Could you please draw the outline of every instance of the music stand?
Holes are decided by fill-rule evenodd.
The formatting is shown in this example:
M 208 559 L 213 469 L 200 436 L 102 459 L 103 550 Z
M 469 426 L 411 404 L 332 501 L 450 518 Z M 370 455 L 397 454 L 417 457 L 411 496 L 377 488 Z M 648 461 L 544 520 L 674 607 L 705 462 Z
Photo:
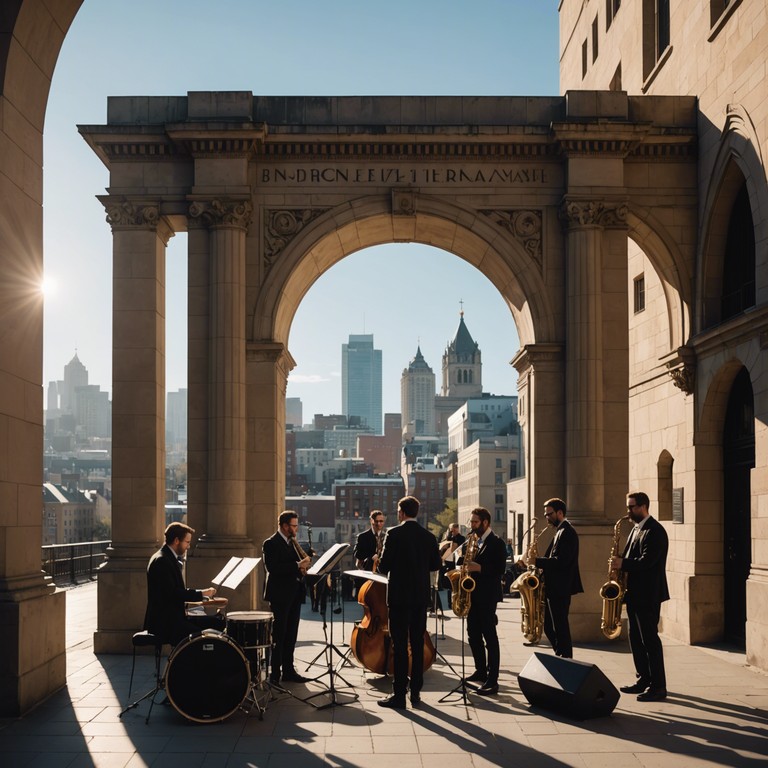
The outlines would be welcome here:
M 318 681 L 326 675 L 330 676 L 326 690 L 315 693 L 301 700 L 319 710 L 334 706 L 352 703 L 360 698 L 357 693 L 348 694 L 352 697 L 349 701 L 340 701 L 337 696 L 338 686 L 335 681 L 336 676 L 345 684 L 340 687 L 353 688 L 336 670 L 333 663 L 333 652 L 344 658 L 344 654 L 333 644 L 333 612 L 331 608 L 330 637 L 326 631 L 325 614 L 323 614 L 326 643 L 325 647 L 327 670 L 312 681 Z M 321 577 L 330 575 L 331 581 L 331 595 L 334 595 L 337 585 L 337 572 L 336 567 L 349 547 L 349 543 L 340 543 L 333 546 L 308 570 L 306 574 Z M 320 705 L 315 704 L 311 701 L 316 697 L 330 695 L 330 700 Z
M 454 694 L 461 693 L 461 698 L 465 706 L 469 704 L 467 693 L 468 686 L 466 682 L 465 661 L 465 618 L 463 615 L 461 618 L 462 635 L 461 652 L 461 675 L 459 684 L 452 689 L 437 701 L 441 703 L 448 700 L 448 698 Z M 450 664 L 447 665 L 453 670 Z

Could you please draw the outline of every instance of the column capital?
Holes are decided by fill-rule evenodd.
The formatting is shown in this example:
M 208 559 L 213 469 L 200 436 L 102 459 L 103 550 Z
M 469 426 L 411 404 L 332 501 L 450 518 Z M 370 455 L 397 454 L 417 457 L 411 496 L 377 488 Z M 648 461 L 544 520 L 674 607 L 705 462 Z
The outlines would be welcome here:
M 251 222 L 253 211 L 253 206 L 250 199 L 211 197 L 213 198 L 196 199 L 192 201 L 189 207 L 189 217 L 194 220 L 199 220 L 206 226 L 210 228 L 233 228 L 247 230 Z
M 111 227 L 113 232 L 122 230 L 141 229 L 156 231 L 166 244 L 174 232 L 160 212 L 158 201 L 150 200 L 131 200 L 127 198 L 118 196 L 105 195 L 97 197 L 106 209 L 106 221 Z
M 287 380 L 288 375 L 295 366 L 296 362 L 284 344 L 277 342 L 248 342 L 246 349 L 246 358 L 248 363 L 272 363 L 278 368 Z
M 539 343 L 535 344 L 525 345 L 515 356 L 510 362 L 516 369 L 521 376 L 529 370 L 544 366 L 546 367 L 563 366 L 564 362 L 564 345 L 556 343 Z
M 560 212 L 560 218 L 568 228 L 576 229 L 581 228 L 614 228 L 621 229 L 626 228 L 628 209 L 626 202 L 613 200 L 580 199 L 566 198 L 561 205 Z

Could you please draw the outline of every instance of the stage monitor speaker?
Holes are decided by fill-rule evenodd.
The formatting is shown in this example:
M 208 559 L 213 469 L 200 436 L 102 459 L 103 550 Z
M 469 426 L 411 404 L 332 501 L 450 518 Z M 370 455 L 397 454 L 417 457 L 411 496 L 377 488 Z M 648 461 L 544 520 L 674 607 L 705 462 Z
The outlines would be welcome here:
M 520 672 L 518 678 L 519 687 L 530 704 L 537 707 L 554 710 L 576 719 L 582 719 L 610 715 L 620 698 L 620 693 L 596 665 L 535 652 Z

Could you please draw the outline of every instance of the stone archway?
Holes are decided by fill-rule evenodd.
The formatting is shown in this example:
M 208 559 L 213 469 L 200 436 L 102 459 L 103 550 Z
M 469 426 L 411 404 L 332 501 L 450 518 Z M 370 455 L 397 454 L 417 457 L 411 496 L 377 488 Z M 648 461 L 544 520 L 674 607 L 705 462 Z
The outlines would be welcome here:
M 379 99 L 254 97 L 248 92 L 193 93 L 186 97 L 111 99 L 107 126 L 81 126 L 81 133 L 110 169 L 110 195 L 103 197 L 115 242 L 115 358 L 145 362 L 115 371 L 113 412 L 133 428 L 114 437 L 115 516 L 133 521 L 130 527 L 114 521 L 115 541 L 100 581 L 105 590 L 138 584 L 160 528 L 155 498 L 161 483 L 154 456 L 162 450 L 162 409 L 157 405 L 160 380 L 151 362 L 162 355 L 163 244 L 173 231 L 189 231 L 190 283 L 189 391 L 190 405 L 190 522 L 204 533 L 191 576 L 203 580 L 219 569 L 223 558 L 250 550 L 270 533 L 281 504 L 285 385 L 292 361 L 287 345 L 291 321 L 301 298 L 320 274 L 350 253 L 381 242 L 415 241 L 437 246 L 471 262 L 490 279 L 510 306 L 520 331 L 521 349 L 515 357 L 525 415 L 528 497 L 533 510 L 551 495 L 567 495 L 572 518 L 581 526 L 587 594 L 575 607 L 574 636 L 586 638 L 599 635 L 597 586 L 604 580 L 603 563 L 612 524 L 611 501 L 626 492 L 628 451 L 626 253 L 629 210 L 644 210 L 645 239 L 653 243 L 653 221 L 663 220 L 669 195 L 691 200 L 695 181 L 695 121 L 682 117 L 671 140 L 666 126 L 627 122 L 633 96 L 599 107 L 587 96 L 570 93 L 567 99 L 389 97 Z M 95 642 L 97 650 L 122 650 L 144 607 L 140 589 L 137 601 L 117 614 L 103 601 Z M 681 189 L 648 187 L 636 164 L 666 163 L 673 157 Z M 672 297 L 686 266 L 669 264 Z M 672 309 L 680 337 L 685 296 Z M 241 598 L 250 608 L 259 593 L 254 582 Z M 151 490 L 141 498 L 131 488 Z

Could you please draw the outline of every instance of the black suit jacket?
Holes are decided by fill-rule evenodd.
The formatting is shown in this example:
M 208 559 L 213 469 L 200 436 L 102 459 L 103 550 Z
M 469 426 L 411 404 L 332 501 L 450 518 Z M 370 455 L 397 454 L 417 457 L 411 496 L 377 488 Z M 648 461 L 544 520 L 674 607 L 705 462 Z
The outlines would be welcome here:
M 536 559 L 536 567 L 542 569 L 544 575 L 545 595 L 553 597 L 564 597 L 583 592 L 578 563 L 579 553 L 579 545 L 578 534 L 566 518 L 560 524 L 552 541 L 549 545 L 544 556 Z
M 262 551 L 266 573 L 263 595 L 271 604 L 278 603 L 283 605 L 292 603 L 298 597 L 303 599 L 306 593 L 304 580 L 297 564 L 299 557 L 293 546 L 286 542 L 279 532 L 276 533 L 262 543 Z
M 147 570 L 148 601 L 143 628 L 169 642 L 180 634 L 179 627 L 183 627 L 186 623 L 185 602 L 202 602 L 203 596 L 200 591 L 185 588 L 181 567 L 175 553 L 165 545 L 150 558 Z
M 436 537 L 414 520 L 405 520 L 397 526 L 389 529 L 385 537 L 383 550 L 379 562 L 378 571 L 389 578 L 387 589 L 387 606 L 415 606 L 422 605 L 426 608 L 430 595 L 430 572 L 439 570 L 441 564 Z
M 481 572 L 468 573 L 475 581 L 475 588 L 472 593 L 471 600 L 473 605 L 494 605 L 503 599 L 502 578 L 506 569 L 506 546 L 503 540 L 491 531 L 482 546 L 477 553 L 475 560 L 481 567 Z M 457 565 L 462 565 L 464 553 L 457 559 Z M 465 552 L 467 544 L 463 545 Z
M 634 536 L 630 535 L 622 557 L 622 571 L 627 572 L 627 588 L 625 600 L 628 605 L 639 606 L 653 606 L 669 599 L 669 593 L 665 570 L 668 550 L 668 535 L 663 525 L 654 518 L 649 516 L 638 534 Z
M 353 553 L 356 560 L 362 561 L 362 568 L 368 570 L 372 570 L 372 559 L 375 554 L 377 549 L 376 542 L 376 536 L 371 528 L 360 533 L 357 538 Z

